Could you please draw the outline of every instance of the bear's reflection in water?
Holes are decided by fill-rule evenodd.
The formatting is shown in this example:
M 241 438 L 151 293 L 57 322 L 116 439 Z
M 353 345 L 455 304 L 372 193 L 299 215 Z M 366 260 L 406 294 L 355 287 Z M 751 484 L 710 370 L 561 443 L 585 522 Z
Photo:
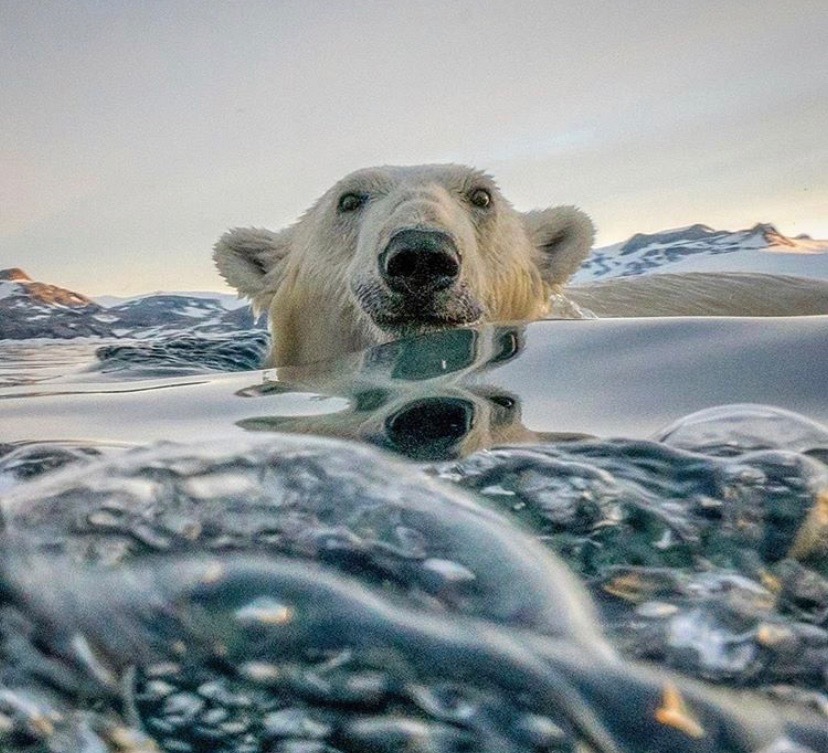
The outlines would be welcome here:
M 453 329 L 382 345 L 348 358 L 348 367 L 332 372 L 329 366 L 310 366 L 278 369 L 279 381 L 270 381 L 239 391 L 239 395 L 250 397 L 305 390 L 348 398 L 350 406 L 346 411 L 316 416 L 263 416 L 241 420 L 239 426 L 251 430 L 299 432 L 360 439 L 421 461 L 462 457 L 481 448 L 510 443 L 581 438 L 583 434 L 541 433 L 523 426 L 519 398 L 514 393 L 479 382 L 481 376 L 518 356 L 524 344 L 523 327 L 506 325 L 479 329 Z

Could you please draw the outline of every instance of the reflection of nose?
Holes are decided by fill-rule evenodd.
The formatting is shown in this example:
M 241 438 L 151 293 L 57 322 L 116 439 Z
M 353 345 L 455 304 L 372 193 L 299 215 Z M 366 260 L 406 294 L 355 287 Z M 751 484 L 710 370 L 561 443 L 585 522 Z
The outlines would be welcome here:
M 385 421 L 385 432 L 390 445 L 398 451 L 415 459 L 424 460 L 447 459 L 456 455 L 458 445 L 472 430 L 475 409 L 472 402 L 457 398 L 426 398 L 409 404 L 389 416 Z
M 381 276 L 388 286 L 396 292 L 434 292 L 447 288 L 455 282 L 460 272 L 460 258 L 454 243 L 448 235 L 440 231 L 408 229 L 397 232 L 391 239 L 379 258 L 379 267 Z

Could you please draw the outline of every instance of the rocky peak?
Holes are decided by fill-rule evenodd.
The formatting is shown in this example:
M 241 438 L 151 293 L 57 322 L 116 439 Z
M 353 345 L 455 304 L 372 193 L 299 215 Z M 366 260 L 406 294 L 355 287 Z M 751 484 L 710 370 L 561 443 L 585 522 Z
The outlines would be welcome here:
M 698 223 L 691 226 L 664 231 L 652 234 L 637 233 L 625 242 L 621 248 L 620 255 L 627 255 L 635 253 L 648 246 L 658 243 L 664 244 L 679 241 L 698 241 L 721 233 L 706 225 Z
M 0 270 L 0 282 L 11 282 L 19 285 L 18 296 L 22 296 L 36 303 L 51 306 L 74 308 L 88 308 L 96 310 L 102 308 L 90 299 L 83 295 L 61 287 L 32 280 L 22 269 L 16 267 Z
M 760 236 L 766 241 L 768 245 L 776 245 L 793 246 L 794 244 L 791 240 L 778 231 L 774 225 L 769 223 L 758 223 L 751 228 L 749 232 Z
M 32 280 L 22 269 L 15 267 L 6 269 L 0 270 L 0 281 L 21 282 L 31 282 Z

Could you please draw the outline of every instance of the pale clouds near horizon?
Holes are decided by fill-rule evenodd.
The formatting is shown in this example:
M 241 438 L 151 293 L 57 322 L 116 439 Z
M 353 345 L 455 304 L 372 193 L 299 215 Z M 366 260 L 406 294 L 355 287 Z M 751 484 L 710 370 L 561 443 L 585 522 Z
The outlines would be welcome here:
M 292 221 L 333 182 L 350 170 L 372 164 L 458 161 L 491 170 L 508 197 L 520 208 L 575 202 L 594 217 L 602 245 L 642 232 L 699 222 L 734 229 L 760 221 L 775 222 L 783 232 L 828 237 L 828 15 L 823 2 L 461 2 L 157 2 L 0 0 L 0 266 L 23 266 L 34 276 L 93 294 L 222 287 L 210 261 L 210 246 L 226 227 L 244 225 L 279 227 Z

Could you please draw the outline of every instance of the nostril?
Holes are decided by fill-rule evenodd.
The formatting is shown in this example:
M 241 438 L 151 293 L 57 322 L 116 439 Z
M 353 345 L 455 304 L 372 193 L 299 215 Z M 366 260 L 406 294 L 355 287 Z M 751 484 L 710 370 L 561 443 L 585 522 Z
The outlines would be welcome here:
M 447 253 L 440 253 L 435 256 L 430 265 L 434 274 L 452 278 L 456 277 L 459 273 L 460 269 L 459 261 L 456 255 Z
M 421 273 L 420 267 L 422 266 L 419 252 L 413 249 L 401 249 L 386 256 L 385 261 L 385 270 L 386 274 L 392 277 L 409 277 L 417 275 Z

